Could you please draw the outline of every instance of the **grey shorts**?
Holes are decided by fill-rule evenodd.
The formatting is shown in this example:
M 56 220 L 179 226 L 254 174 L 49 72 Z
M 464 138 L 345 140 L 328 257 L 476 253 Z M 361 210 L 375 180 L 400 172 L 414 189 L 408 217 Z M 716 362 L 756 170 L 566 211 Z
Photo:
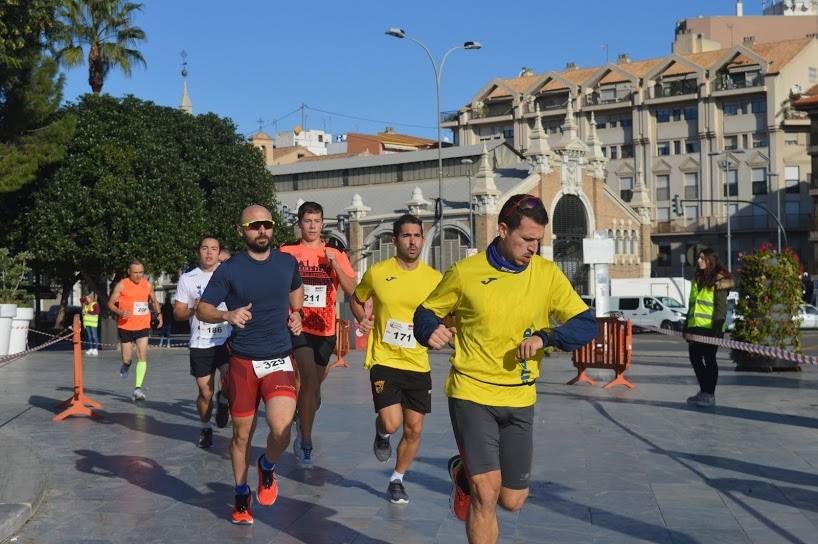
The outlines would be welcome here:
M 501 470 L 502 486 L 511 489 L 527 489 L 529 486 L 533 447 L 533 427 L 534 405 L 522 408 L 489 406 L 459 399 L 449 398 L 449 411 L 456 442 L 469 473 L 474 475 Z

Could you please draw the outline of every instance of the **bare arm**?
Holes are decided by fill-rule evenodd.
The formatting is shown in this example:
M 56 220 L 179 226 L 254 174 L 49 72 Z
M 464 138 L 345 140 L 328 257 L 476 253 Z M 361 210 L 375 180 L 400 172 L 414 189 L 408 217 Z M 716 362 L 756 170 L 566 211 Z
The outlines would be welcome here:
M 194 302 L 193 308 L 191 308 L 185 303 L 176 300 L 173 311 L 173 315 L 175 320 L 180 321 L 185 321 L 189 319 L 196 314 L 196 308 L 198 305 L 198 301 Z
M 160 306 L 154 292 L 153 286 L 151 286 L 149 294 L 149 300 L 153 305 L 154 312 L 157 314 L 158 324 L 161 328 L 163 324 L 163 319 Z
M 209 323 L 220 323 L 227 321 L 233 326 L 240 328 L 244 328 L 245 324 L 252 319 L 252 315 L 251 311 L 252 303 L 232 311 L 223 311 L 208 303 L 200 301 L 197 306 L 195 312 L 196 317 L 201 321 Z
M 120 299 L 121 294 L 122 290 L 122 284 L 118 283 L 115 287 L 111 295 L 108 300 L 108 308 L 114 315 L 119 316 L 125 318 L 129 317 L 130 312 L 124 310 L 120 310 L 117 305 Z
M 336 273 L 341 288 L 348 297 L 352 295 L 356 286 L 356 279 L 354 276 L 350 276 L 346 274 L 337 259 L 337 253 L 333 250 L 326 250 L 326 255 Z
M 303 311 L 304 293 L 304 289 L 303 284 L 289 293 L 289 300 L 290 306 L 293 310 L 288 321 L 288 325 L 292 334 L 297 335 L 301 334 L 302 330 L 302 324 L 301 320 Z
M 363 302 L 359 301 L 355 295 L 351 295 L 349 299 L 350 308 L 352 312 L 359 324 L 358 328 L 363 334 L 371 331 L 374 325 L 374 321 L 372 317 L 366 317 L 365 301 Z

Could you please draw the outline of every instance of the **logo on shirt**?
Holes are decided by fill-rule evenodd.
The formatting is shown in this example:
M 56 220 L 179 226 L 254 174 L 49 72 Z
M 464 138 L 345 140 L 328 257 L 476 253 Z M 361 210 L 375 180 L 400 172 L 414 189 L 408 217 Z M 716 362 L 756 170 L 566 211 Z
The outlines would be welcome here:
M 389 282 L 398 278 L 395 276 L 389 276 L 385 278 L 385 281 Z
M 484 285 L 487 285 L 494 281 L 495 281 L 499 278 L 493 277 L 489 277 L 485 279 L 480 282 Z

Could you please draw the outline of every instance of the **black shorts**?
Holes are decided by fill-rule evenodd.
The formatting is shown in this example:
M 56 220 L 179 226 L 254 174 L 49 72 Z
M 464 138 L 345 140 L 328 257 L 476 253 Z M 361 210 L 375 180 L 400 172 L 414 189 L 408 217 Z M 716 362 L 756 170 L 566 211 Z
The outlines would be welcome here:
M 391 405 L 400 404 L 405 409 L 409 409 L 424 414 L 431 413 L 431 391 L 432 387 L 431 372 L 420 372 L 398 369 L 381 365 L 375 365 L 370 368 L 370 377 L 373 400 L 376 412 Z
M 118 328 L 118 335 L 120 342 L 125 343 L 130 343 L 135 341 L 140 338 L 149 337 L 151 329 L 147 328 L 135 331 Z
M 502 486 L 511 489 L 527 489 L 529 485 L 533 446 L 533 437 L 532 432 L 534 412 L 534 406 L 522 407 L 503 407 L 489 406 L 459 399 L 449 398 L 449 411 L 456 442 L 470 474 L 481 474 L 497 470 L 501 470 Z
M 292 336 L 293 353 L 302 348 L 308 348 L 312 350 L 313 358 L 317 365 L 325 367 L 327 366 L 336 346 L 336 336 L 319 336 L 307 333 L 303 333 L 297 336 Z
M 199 378 L 209 376 L 213 374 L 220 366 L 229 364 L 229 354 L 225 345 L 221 345 L 208 348 L 190 348 L 190 375 Z

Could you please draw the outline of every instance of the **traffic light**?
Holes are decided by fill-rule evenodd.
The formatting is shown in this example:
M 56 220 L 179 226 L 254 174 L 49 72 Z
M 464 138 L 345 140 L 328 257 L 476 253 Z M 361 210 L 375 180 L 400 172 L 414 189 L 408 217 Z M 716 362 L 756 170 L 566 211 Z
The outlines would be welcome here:
M 683 214 L 682 211 L 680 203 L 680 199 L 678 194 L 675 194 L 672 199 L 672 211 L 676 216 L 680 216 Z

